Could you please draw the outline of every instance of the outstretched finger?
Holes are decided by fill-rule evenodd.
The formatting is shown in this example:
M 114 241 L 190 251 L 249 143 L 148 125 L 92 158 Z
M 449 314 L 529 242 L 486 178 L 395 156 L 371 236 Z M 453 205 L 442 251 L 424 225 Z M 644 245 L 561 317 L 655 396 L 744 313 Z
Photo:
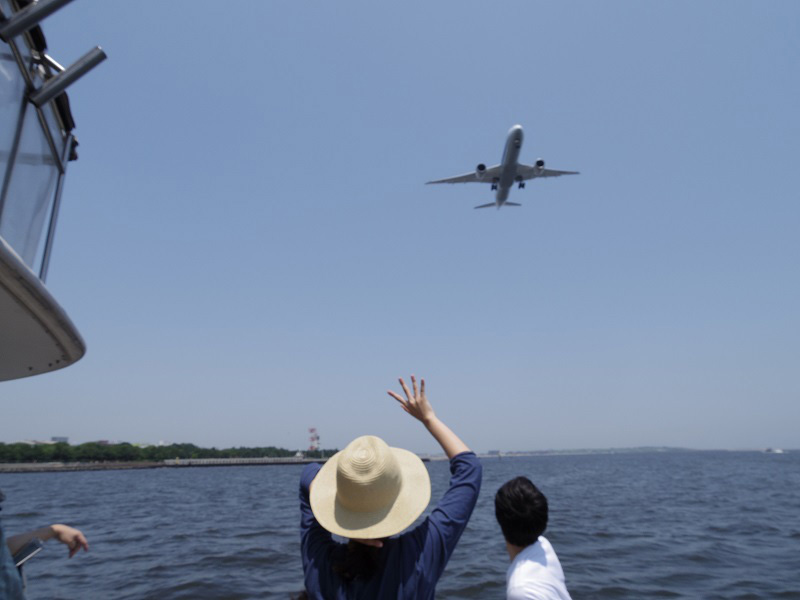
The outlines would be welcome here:
M 417 398 L 419 394 L 416 379 L 414 375 L 411 375 L 412 387 L 413 387 L 414 397 Z
M 408 387 L 402 378 L 399 378 L 399 382 L 404 391 L 405 394 L 409 401 L 413 398 L 408 388 Z
M 425 397 L 425 382 L 424 378 L 420 380 L 420 393 L 422 397 Z
M 389 390 L 387 390 L 388 395 L 389 395 L 397 401 L 402 405 L 405 406 L 406 402 L 403 398 L 394 392 Z

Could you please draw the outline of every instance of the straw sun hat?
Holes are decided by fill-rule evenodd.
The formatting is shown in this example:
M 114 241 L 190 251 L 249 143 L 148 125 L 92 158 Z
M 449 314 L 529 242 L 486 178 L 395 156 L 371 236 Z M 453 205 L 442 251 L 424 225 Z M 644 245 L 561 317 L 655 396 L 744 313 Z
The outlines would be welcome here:
M 356 439 L 326 462 L 313 480 L 310 496 L 311 509 L 319 524 L 331 533 L 350 538 L 373 539 L 386 537 L 399 533 L 412 524 L 428 505 L 430 498 L 430 480 L 426 467 L 418 456 L 404 449 L 390 447 L 381 439 L 375 436 L 363 436 Z

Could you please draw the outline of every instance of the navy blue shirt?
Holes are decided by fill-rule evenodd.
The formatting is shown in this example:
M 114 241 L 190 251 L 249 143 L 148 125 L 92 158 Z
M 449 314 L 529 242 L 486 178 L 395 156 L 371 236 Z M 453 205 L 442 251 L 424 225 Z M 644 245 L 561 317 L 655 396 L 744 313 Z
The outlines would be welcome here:
M 303 471 L 300 482 L 301 544 L 306 591 L 311 598 L 328 600 L 369 599 L 433 599 L 436 585 L 473 511 L 480 489 L 482 474 L 481 464 L 473 452 L 464 452 L 450 459 L 451 480 L 449 488 L 431 514 L 416 528 L 399 536 L 386 539 L 380 553 L 380 563 L 376 574 L 368 580 L 357 579 L 347 582 L 334 572 L 331 565 L 345 555 L 346 545 L 333 540 L 331 534 L 317 522 L 311 510 L 309 498 L 309 486 L 321 467 L 318 463 L 308 465 Z
M 11 554 L 7 546 L 3 531 L 2 522 L 0 518 L 0 598 L 4 600 L 24 600 L 22 582 L 17 569 L 14 564 Z M 0 490 L 0 503 L 2 503 L 4 496 Z

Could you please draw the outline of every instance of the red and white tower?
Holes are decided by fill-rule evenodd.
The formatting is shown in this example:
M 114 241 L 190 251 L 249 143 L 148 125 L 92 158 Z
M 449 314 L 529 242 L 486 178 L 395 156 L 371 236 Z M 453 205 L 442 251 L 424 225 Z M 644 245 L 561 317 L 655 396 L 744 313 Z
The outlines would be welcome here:
M 315 451 L 319 450 L 320 444 L 319 445 L 320 437 L 316 429 L 316 427 L 309 428 L 309 437 L 310 445 L 308 449 L 310 451 Z

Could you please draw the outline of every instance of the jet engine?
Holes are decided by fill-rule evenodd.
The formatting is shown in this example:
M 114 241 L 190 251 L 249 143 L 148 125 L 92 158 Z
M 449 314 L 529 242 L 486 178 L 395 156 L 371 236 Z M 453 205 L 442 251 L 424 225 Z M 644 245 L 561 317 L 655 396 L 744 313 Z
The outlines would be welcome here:
M 544 169 L 545 163 L 546 162 L 542 159 L 540 158 L 536 160 L 535 165 L 538 170 Z
M 476 170 L 476 176 L 478 179 L 482 179 L 484 177 L 486 169 L 486 165 L 482 163 L 477 165 Z

